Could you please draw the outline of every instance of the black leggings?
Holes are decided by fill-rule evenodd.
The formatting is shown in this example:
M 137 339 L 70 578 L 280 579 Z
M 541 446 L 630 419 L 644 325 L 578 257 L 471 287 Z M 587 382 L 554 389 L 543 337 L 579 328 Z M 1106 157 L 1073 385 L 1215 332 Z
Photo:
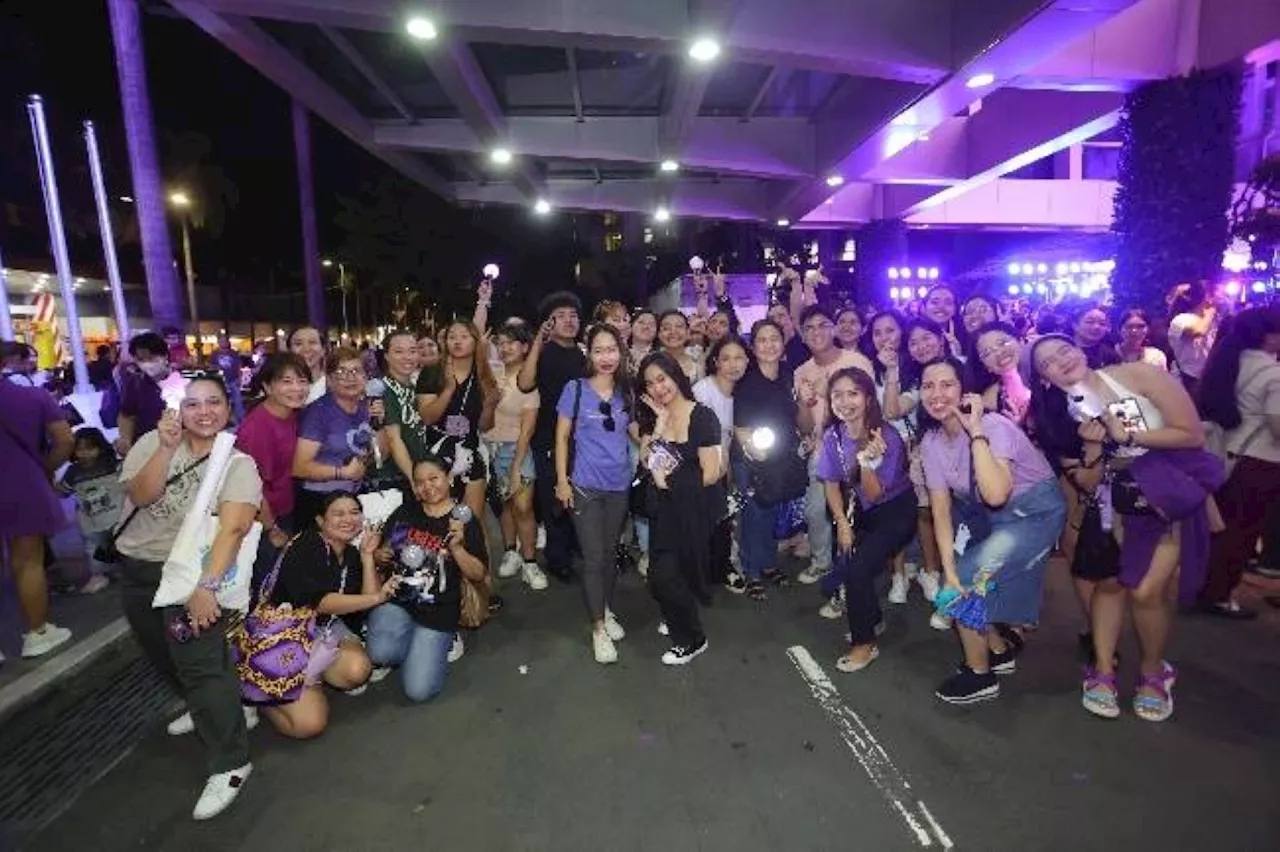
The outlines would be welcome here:
M 895 554 L 909 543 L 916 530 L 916 497 L 913 489 L 909 489 L 902 494 L 888 501 L 861 512 L 854 535 L 854 549 L 850 555 L 841 555 L 833 533 L 833 571 L 845 590 L 847 616 L 853 645 L 864 645 L 874 642 L 876 627 L 883 617 L 874 580 L 887 566 Z

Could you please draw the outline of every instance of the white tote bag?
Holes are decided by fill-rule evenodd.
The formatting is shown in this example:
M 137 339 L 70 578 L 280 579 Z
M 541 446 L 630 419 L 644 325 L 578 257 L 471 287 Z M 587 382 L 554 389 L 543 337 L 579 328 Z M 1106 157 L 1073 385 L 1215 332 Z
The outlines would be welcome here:
M 235 436 L 225 432 L 217 436 L 207 464 L 205 474 L 192 506 L 179 532 L 172 550 L 162 569 L 161 580 L 153 601 L 155 608 L 184 604 L 195 590 L 208 559 L 211 548 L 219 529 L 219 520 L 213 513 L 216 497 L 220 493 L 234 452 Z M 245 611 L 249 608 L 252 572 L 262 532 L 262 525 L 255 521 L 242 541 L 235 559 L 224 574 L 222 583 L 216 594 L 219 606 L 227 610 Z

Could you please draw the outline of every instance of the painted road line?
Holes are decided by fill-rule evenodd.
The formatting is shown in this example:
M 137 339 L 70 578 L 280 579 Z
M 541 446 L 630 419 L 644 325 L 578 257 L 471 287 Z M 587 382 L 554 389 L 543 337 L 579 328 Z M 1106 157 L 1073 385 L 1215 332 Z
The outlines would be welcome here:
M 806 681 L 815 700 L 835 724 L 841 737 L 870 780 L 921 847 L 938 847 L 944 850 L 954 849 L 954 843 L 923 802 L 917 798 L 908 780 L 860 716 L 845 704 L 836 687 L 819 664 L 803 646 L 794 646 L 788 649 L 788 655 Z

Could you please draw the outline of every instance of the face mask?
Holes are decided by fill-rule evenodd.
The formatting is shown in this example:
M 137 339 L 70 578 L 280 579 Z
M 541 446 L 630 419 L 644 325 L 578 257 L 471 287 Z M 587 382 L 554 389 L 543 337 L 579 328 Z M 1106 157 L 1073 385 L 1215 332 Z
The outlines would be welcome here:
M 149 377 L 157 381 L 167 378 L 171 371 L 171 367 L 167 361 L 161 361 L 157 362 L 145 362 L 139 364 L 139 368 Z

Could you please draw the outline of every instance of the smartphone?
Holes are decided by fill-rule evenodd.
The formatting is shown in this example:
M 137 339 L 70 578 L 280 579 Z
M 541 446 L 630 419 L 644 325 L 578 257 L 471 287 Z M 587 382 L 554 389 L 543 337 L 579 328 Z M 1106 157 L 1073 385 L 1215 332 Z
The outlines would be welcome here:
M 659 441 L 650 445 L 649 454 L 647 462 L 648 469 L 652 472 L 660 472 L 664 475 L 669 476 L 679 466 L 680 458 L 665 442 Z
M 958 407 L 959 412 L 965 415 L 969 415 L 972 411 L 972 407 L 971 404 L 966 402 L 967 403 L 961 403 Z
M 1109 412 L 1120 421 L 1128 432 L 1144 432 L 1150 429 L 1136 399 L 1129 397 L 1108 405 Z
M 185 396 L 186 390 L 191 380 L 175 371 L 160 383 L 161 396 L 167 409 L 176 413 L 180 411 L 182 402 Z

